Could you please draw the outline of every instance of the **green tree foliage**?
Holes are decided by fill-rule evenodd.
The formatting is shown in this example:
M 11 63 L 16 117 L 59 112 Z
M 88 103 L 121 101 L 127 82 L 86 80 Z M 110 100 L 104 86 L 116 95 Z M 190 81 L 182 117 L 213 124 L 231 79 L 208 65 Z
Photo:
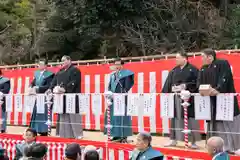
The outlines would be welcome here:
M 47 26 L 49 30 L 41 40 L 40 45 L 43 53 L 47 53 L 51 52 L 52 56 L 55 54 L 69 54 L 77 59 L 86 59 L 107 56 L 126 56 L 147 55 L 174 52 L 180 50 L 193 51 L 210 46 L 215 46 L 219 37 L 218 33 L 220 29 L 218 24 L 222 22 L 217 11 L 210 3 L 203 1 L 194 2 L 187 0 L 177 1 L 167 0 L 163 1 L 141 0 L 100 0 L 102 1 L 92 0 L 88 1 L 82 0 L 53 0 L 55 4 L 55 14 L 50 19 Z
M 240 5 L 236 5 L 232 8 L 230 9 L 230 13 L 228 18 L 229 18 L 226 22 L 223 28 L 225 29 L 222 32 L 221 41 L 219 43 L 219 48 L 226 49 L 240 48 Z
M 195 0 L 136 0 L 85 0 L 0 0 L 0 58 L 3 63 L 11 64 L 14 63 L 26 63 L 34 60 L 35 56 L 48 56 L 49 59 L 55 60 L 66 54 L 70 55 L 73 59 L 88 59 L 101 58 L 105 56 L 109 57 L 124 56 L 143 56 L 147 55 L 171 53 L 181 50 L 190 51 L 198 51 L 203 48 L 207 47 L 220 48 L 232 48 L 239 45 L 239 8 L 234 9 L 229 19 L 219 16 L 219 10 L 210 2 L 206 0 L 197 1 Z
M 19 1 L 15 0 L 3 0 L 1 1 L 0 2 L 0 31 L 1 29 L 0 38 L 0 58 L 2 63 L 13 64 L 11 63 L 16 63 L 23 57 L 24 57 L 28 49 L 29 49 L 31 33 L 30 29 L 28 25 L 26 25 L 30 15 L 31 15 L 31 3 L 27 0 L 23 0 Z

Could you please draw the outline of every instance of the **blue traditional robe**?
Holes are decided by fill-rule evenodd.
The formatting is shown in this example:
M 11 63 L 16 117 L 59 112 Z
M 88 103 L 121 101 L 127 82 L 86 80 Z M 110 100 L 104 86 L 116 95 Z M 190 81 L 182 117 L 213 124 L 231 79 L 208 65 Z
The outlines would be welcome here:
M 143 152 L 138 151 L 140 150 L 135 149 L 132 153 L 132 158 L 131 156 L 130 160 L 162 160 L 164 159 L 164 155 L 159 151 L 155 150 L 151 147 L 148 148 L 148 149 Z
M 125 110 L 125 116 L 114 116 L 113 111 L 114 106 L 112 104 L 110 107 L 110 117 L 111 123 L 111 136 L 114 137 L 119 137 L 123 138 L 125 137 L 132 136 L 132 124 L 131 117 L 126 115 L 127 109 L 127 97 L 125 103 L 126 103 Z M 134 84 L 134 74 L 132 71 L 128 70 L 120 70 L 118 73 L 114 72 L 110 77 L 110 82 L 108 88 L 108 90 L 114 93 L 126 93 L 131 89 Z M 105 112 L 105 121 L 104 134 L 107 134 L 107 112 Z
M 10 81 L 9 79 L 4 77 L 0 77 L 0 92 L 5 93 L 3 94 L 8 94 L 10 90 Z M 5 97 L 3 100 L 2 109 L 0 110 L 2 113 L 2 117 L 3 123 L 0 127 L 0 129 L 3 133 L 4 132 L 6 131 L 7 119 L 6 107 L 5 102 Z
M 53 73 L 49 71 L 41 71 L 39 70 L 34 73 L 34 79 L 32 82 L 31 87 L 37 86 L 38 87 L 36 92 L 39 93 L 45 93 L 49 87 L 54 77 L 54 73 Z M 48 126 L 46 123 L 48 119 L 47 113 L 48 113 L 47 105 L 43 106 L 44 108 L 45 106 L 45 110 L 44 114 L 37 113 L 37 108 L 36 103 L 33 109 L 32 117 L 31 118 L 30 127 L 34 129 L 39 133 L 46 133 L 48 130 Z M 51 116 L 50 116 L 51 118 L 53 117 Z
M 221 152 L 223 153 L 218 153 L 218 154 L 214 156 L 212 160 L 230 160 L 230 159 L 229 155 L 225 152 Z
M 18 160 L 22 158 L 24 155 L 24 151 L 25 147 L 29 146 L 30 145 L 37 143 L 35 141 L 29 144 L 25 142 L 17 144 L 16 145 L 16 157 L 15 155 L 14 160 Z

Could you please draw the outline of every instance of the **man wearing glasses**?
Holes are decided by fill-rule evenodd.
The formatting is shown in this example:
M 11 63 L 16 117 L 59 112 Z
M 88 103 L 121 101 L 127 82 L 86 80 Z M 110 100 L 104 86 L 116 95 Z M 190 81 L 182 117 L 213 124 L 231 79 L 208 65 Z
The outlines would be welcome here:
M 50 91 L 52 91 L 56 94 L 73 93 L 80 93 L 81 91 L 81 73 L 79 69 L 72 65 L 71 58 L 68 56 L 63 56 L 61 60 L 62 62 L 62 67 L 60 71 L 56 74 L 50 87 Z M 81 117 L 79 113 L 78 100 L 77 94 L 75 100 L 76 112 L 77 113 L 73 114 L 66 113 L 66 97 L 64 94 L 63 105 L 63 114 L 59 114 L 58 116 L 57 127 L 57 132 L 56 134 L 64 138 L 72 138 L 81 139 L 83 135 L 83 132 L 81 124 Z

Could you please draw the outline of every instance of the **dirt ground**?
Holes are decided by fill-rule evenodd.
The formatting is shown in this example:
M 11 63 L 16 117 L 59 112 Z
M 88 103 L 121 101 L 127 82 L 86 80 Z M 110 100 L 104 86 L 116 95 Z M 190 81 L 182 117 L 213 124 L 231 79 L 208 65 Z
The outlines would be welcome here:
M 86 140 L 99 141 L 106 141 L 107 137 L 102 134 L 101 132 L 91 131 L 84 131 L 84 138 L 82 138 Z M 169 142 L 169 138 L 168 137 L 154 136 L 153 135 L 152 145 L 155 147 L 163 147 L 164 145 L 165 144 Z M 26 128 L 27 127 L 12 126 L 8 126 L 7 129 L 7 133 L 14 134 L 22 134 Z M 198 147 L 199 145 L 199 150 L 204 151 L 205 141 L 206 140 L 202 140 L 202 141 L 197 142 Z M 179 142 L 177 147 L 174 148 L 176 149 L 184 149 L 184 144 L 183 142 Z M 135 136 L 133 136 L 128 138 L 131 140 L 134 140 L 135 138 Z M 55 129 L 52 130 L 52 134 L 54 137 L 55 133 Z

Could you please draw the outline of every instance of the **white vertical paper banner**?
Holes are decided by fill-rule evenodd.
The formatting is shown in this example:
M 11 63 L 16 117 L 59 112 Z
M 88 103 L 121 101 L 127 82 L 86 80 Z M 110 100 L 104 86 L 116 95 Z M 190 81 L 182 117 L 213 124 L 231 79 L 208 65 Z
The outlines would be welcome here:
M 15 111 L 18 112 L 22 112 L 23 108 L 22 104 L 23 106 L 22 101 L 22 95 L 18 94 L 15 94 L 14 99 L 15 104 L 14 102 L 16 109 Z
M 36 98 L 37 103 L 36 104 L 37 109 L 37 113 L 42 114 L 46 113 L 45 112 L 45 95 L 43 94 L 38 94 Z
M 66 113 L 72 114 L 76 114 L 76 95 L 74 94 L 66 94 Z
M 174 94 L 170 93 L 161 93 L 160 98 L 160 109 L 161 117 L 168 118 L 173 118 L 174 116 Z
M 79 114 L 86 114 L 90 112 L 89 107 L 90 109 L 90 94 L 78 94 L 79 100 Z
M 12 112 L 13 110 L 12 105 L 13 107 L 13 102 L 12 104 L 13 100 L 13 95 L 11 94 L 7 94 L 6 96 L 5 94 L 6 108 L 6 112 Z
M 156 105 L 156 94 L 152 93 L 147 93 L 143 94 L 143 102 L 144 114 L 142 115 L 147 116 L 153 116 L 151 115 L 155 114 L 154 112 L 154 108 Z
M 95 115 L 101 115 L 102 111 L 102 95 L 99 93 L 93 93 L 91 96 L 92 113 Z
M 55 113 L 62 114 L 63 112 L 63 94 L 55 94 L 53 100 L 53 112 Z
M 195 116 L 195 119 L 198 120 L 211 120 L 211 109 L 210 96 L 206 96 L 197 95 L 195 96 L 194 97 Z
M 114 94 L 113 97 L 113 109 L 114 107 L 113 112 L 114 116 L 124 116 L 125 114 L 125 94 Z
M 36 95 L 25 95 L 24 98 L 24 104 L 25 112 L 31 112 L 32 113 L 34 105 L 35 105 L 36 101 Z
M 138 116 L 138 109 L 140 106 L 140 95 L 138 94 L 128 94 L 127 110 L 127 115 L 130 116 Z
M 233 121 L 234 111 L 234 95 L 232 94 L 221 94 L 217 95 L 217 100 L 216 107 L 217 105 L 216 112 L 216 120 L 229 121 Z

